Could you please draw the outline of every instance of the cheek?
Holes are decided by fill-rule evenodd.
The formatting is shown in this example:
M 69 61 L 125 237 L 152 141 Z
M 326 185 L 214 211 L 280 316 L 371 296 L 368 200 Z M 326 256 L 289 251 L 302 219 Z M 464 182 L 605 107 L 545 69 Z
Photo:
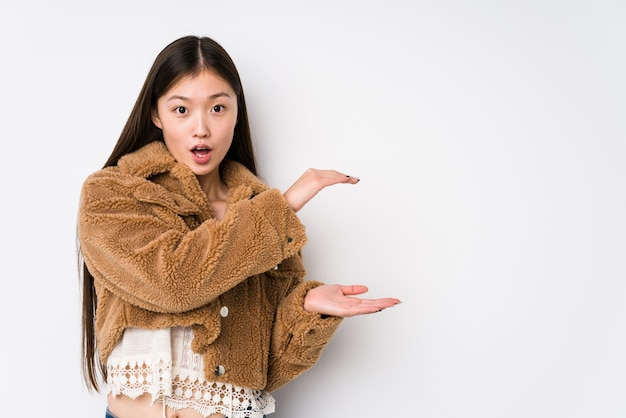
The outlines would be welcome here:
M 232 138 L 234 134 L 236 126 L 236 120 L 233 120 L 220 126 L 220 132 L 221 136 L 225 138 L 229 138 L 232 142 Z
M 163 129 L 164 134 L 166 133 L 174 137 L 181 136 L 185 131 L 190 128 L 186 128 L 185 124 L 180 121 L 176 120 L 167 120 L 162 122 Z
M 181 131 L 181 129 L 174 126 L 169 125 L 165 125 L 162 131 L 163 138 L 166 145 L 170 150 L 176 152 L 174 151 L 184 145 L 185 139 L 185 135 Z

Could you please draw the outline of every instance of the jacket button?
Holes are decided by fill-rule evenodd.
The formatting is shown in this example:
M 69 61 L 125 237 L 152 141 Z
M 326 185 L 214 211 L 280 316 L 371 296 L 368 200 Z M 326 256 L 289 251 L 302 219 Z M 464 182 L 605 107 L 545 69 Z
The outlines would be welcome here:
M 215 372 L 215 376 L 221 376 L 225 374 L 225 369 L 222 365 L 218 365 L 217 367 L 216 365 L 214 372 Z
M 227 306 L 223 306 L 220 310 L 220 315 L 225 318 L 226 317 L 228 316 L 229 312 L 229 310 Z

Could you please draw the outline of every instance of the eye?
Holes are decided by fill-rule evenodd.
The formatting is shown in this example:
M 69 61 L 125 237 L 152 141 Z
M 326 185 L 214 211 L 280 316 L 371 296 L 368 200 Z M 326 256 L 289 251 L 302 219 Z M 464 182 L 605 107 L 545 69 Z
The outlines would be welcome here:
M 188 112 L 187 108 L 183 106 L 179 106 L 174 109 L 174 112 L 178 114 L 184 114 L 188 113 Z
M 224 111 L 224 106 L 222 105 L 216 105 L 212 107 L 212 111 L 218 113 Z

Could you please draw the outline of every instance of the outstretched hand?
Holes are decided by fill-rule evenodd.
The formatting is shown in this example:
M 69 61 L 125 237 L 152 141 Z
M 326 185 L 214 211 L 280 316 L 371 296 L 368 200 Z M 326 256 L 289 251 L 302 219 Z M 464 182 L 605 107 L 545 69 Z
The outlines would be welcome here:
M 304 310 L 308 312 L 315 312 L 320 314 L 341 317 L 347 317 L 378 312 L 384 309 L 400 303 L 400 299 L 392 298 L 368 299 L 357 298 L 352 296 L 366 293 L 369 289 L 363 285 L 352 285 L 324 284 L 308 291 L 304 300 Z
M 324 284 L 308 291 L 304 301 L 304 310 L 308 312 L 315 312 L 320 314 L 341 317 L 346 317 L 377 312 L 400 303 L 400 300 L 393 298 L 365 299 L 353 297 L 367 292 L 368 288 L 363 285 L 332 285 Z M 357 184 L 359 179 L 334 170 L 321 170 L 309 168 L 304 173 L 284 194 L 285 200 L 294 212 L 298 212 L 307 203 L 320 191 L 326 187 L 337 184 Z
M 359 179 L 339 172 L 334 170 L 321 170 L 309 168 L 304 173 L 284 194 L 287 203 L 295 213 L 297 212 L 319 192 L 324 188 L 336 184 L 354 184 L 358 183 Z

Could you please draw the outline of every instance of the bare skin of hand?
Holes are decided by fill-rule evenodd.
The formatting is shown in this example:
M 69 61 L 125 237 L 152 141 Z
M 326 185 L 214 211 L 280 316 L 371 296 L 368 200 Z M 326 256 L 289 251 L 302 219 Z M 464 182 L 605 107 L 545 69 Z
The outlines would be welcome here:
M 308 168 L 304 173 L 288 190 L 284 192 L 284 196 L 288 204 L 294 212 L 298 212 L 308 202 L 320 191 L 326 187 L 337 184 L 355 184 L 359 182 L 358 178 L 346 175 L 335 170 L 323 170 Z
M 308 312 L 315 312 L 320 314 L 341 317 L 346 317 L 377 312 L 400 303 L 400 300 L 394 298 L 366 299 L 353 297 L 367 292 L 368 288 L 363 285 L 332 285 L 324 284 L 308 291 L 304 301 L 304 310 Z M 322 170 L 309 168 L 304 173 L 284 194 L 287 203 L 294 212 L 298 212 L 307 203 L 320 191 L 326 187 L 338 184 L 357 184 L 359 179 L 334 170 Z
M 308 312 L 315 312 L 320 314 L 341 317 L 348 317 L 357 315 L 374 313 L 395 305 L 400 303 L 400 299 L 392 298 L 368 299 L 357 298 L 352 296 L 366 293 L 369 289 L 363 285 L 350 285 L 326 284 L 314 288 L 308 291 L 304 300 L 304 310 Z

